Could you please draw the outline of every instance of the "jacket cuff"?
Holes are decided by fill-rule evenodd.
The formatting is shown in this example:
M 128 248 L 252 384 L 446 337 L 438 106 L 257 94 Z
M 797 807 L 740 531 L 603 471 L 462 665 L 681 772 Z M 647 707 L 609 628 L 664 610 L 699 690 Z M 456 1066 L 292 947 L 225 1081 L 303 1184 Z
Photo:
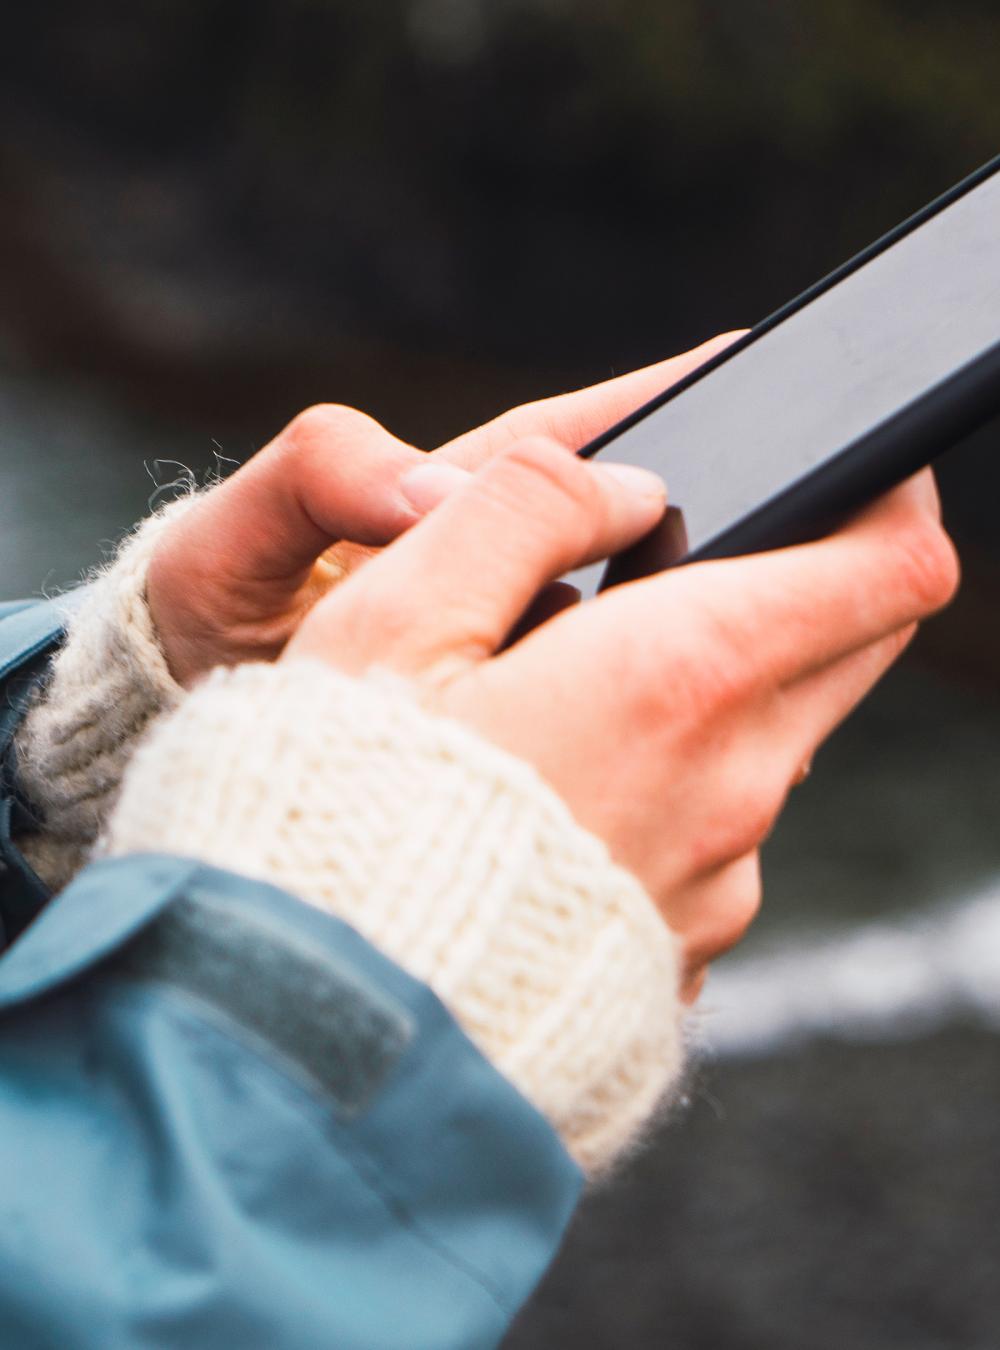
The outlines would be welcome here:
M 422 710 L 405 683 L 389 676 L 350 679 L 319 663 L 301 661 L 214 671 L 137 749 L 101 849 L 111 855 L 153 850 L 188 855 L 282 887 L 345 920 L 410 973 L 431 986 L 482 1051 L 554 1125 L 571 1154 L 590 1174 L 604 1169 L 633 1139 L 679 1072 L 681 1045 L 675 944 L 638 881 L 612 861 L 602 843 L 575 823 L 565 805 L 531 768 L 458 724 Z
M 122 773 L 139 739 L 154 716 L 176 705 L 183 692 L 170 673 L 156 635 L 145 597 L 147 569 L 161 534 L 195 499 L 186 495 L 145 520 L 122 544 L 114 561 L 92 581 L 87 598 L 67 619 L 67 637 L 17 734 L 15 743 L 19 785 L 40 827 L 18 838 L 17 844 L 37 874 L 55 891 L 65 885 L 84 864 L 119 792 Z

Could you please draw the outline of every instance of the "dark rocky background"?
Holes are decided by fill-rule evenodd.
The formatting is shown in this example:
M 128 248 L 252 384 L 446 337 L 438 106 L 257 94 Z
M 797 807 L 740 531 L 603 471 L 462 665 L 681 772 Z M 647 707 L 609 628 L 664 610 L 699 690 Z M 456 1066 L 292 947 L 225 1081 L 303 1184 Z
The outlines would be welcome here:
M 704 1350 L 997 1350 L 998 1338 L 997 1234 L 1000 1229 L 1000 1193 L 995 1183 L 1000 1092 L 996 1038 L 973 1028 L 956 1027 L 916 1043 L 857 1047 L 818 1041 L 805 1050 L 713 1072 L 718 1099 L 703 1088 L 691 1115 L 610 1189 L 591 1197 L 535 1304 L 509 1339 L 510 1350 L 539 1350 L 554 1346 Z
M 0 59 L 0 596 L 66 582 L 139 513 L 176 460 L 199 468 L 252 453 L 301 405 L 326 398 L 365 406 L 399 434 L 429 446 L 519 400 L 589 382 L 757 319 L 1000 149 L 1000 15 L 993 0 L 615 0 L 197 0 L 93 0 L 87 7 L 52 0 L 5 13 Z M 653 1347 L 704 1350 L 993 1350 L 1000 1345 L 998 1059 L 990 980 L 976 1016 L 942 1008 L 902 1030 L 894 1010 L 904 970 L 890 939 L 882 968 L 805 995 L 816 1033 L 796 1044 L 777 1037 L 737 1050 L 731 1040 L 698 1072 L 690 1107 L 635 1165 L 586 1204 L 559 1264 L 510 1338 L 510 1346 Z M 716 996 L 755 999 L 752 961 L 793 941 L 820 958 L 832 934 L 864 937 L 874 924 L 946 914 L 972 891 L 991 897 L 1000 863 L 997 788 L 1000 560 L 995 523 L 1000 428 L 992 426 L 941 464 L 945 510 L 966 562 L 964 593 L 820 759 L 767 851 L 768 909 L 746 957 L 722 964 Z M 861 995 L 886 1005 L 858 1026 L 844 1010 Z

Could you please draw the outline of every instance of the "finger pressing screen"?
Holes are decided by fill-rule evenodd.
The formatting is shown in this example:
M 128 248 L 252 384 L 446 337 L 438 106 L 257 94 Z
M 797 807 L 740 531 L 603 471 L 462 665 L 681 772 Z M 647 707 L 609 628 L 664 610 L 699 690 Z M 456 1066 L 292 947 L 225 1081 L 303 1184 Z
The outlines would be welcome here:
M 663 483 L 652 474 L 615 473 L 611 466 L 591 466 L 567 455 L 559 445 L 538 438 L 521 443 L 496 459 L 406 535 L 373 560 L 316 608 L 291 646 L 290 655 L 327 646 L 340 665 L 357 670 L 378 662 L 413 671 L 448 655 L 462 662 L 495 653 L 540 590 L 572 567 L 626 546 L 655 524 L 666 504 Z

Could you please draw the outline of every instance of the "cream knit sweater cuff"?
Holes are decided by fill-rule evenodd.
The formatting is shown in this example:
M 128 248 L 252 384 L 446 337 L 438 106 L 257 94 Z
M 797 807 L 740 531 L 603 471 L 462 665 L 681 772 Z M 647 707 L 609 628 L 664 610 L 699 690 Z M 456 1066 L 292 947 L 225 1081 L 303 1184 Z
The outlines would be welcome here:
M 84 864 L 116 798 L 124 768 L 152 717 L 177 703 L 184 692 L 172 678 L 159 645 L 145 599 L 146 571 L 161 534 L 196 498 L 187 495 L 147 518 L 120 546 L 115 560 L 91 581 L 90 595 L 68 620 L 66 640 L 53 661 L 46 683 L 16 734 L 19 786 L 39 818 L 41 830 L 18 837 L 18 845 L 38 875 L 55 891 L 63 887 Z
M 601 842 L 576 824 L 565 806 L 532 769 L 459 725 L 424 711 L 402 681 L 379 674 L 357 681 L 318 663 L 300 661 L 217 670 L 153 729 L 135 753 L 100 851 L 112 855 L 151 849 L 191 856 L 276 884 L 347 921 L 398 963 L 434 989 L 486 1056 L 549 1118 L 578 1162 L 591 1173 L 605 1168 L 634 1138 L 678 1073 L 681 1055 L 675 943 L 637 880 L 612 862 Z

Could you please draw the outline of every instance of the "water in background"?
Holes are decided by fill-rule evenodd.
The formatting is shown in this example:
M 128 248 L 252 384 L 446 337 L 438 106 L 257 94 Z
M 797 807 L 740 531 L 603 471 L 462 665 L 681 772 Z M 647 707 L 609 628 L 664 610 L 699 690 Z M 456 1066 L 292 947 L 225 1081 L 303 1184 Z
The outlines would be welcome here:
M 102 561 L 123 530 L 146 511 L 158 487 L 177 475 L 179 458 L 202 468 L 211 461 L 214 447 L 209 437 L 158 424 L 120 409 L 89 385 L 0 368 L 0 599 L 39 595 L 72 584 L 86 568 Z

